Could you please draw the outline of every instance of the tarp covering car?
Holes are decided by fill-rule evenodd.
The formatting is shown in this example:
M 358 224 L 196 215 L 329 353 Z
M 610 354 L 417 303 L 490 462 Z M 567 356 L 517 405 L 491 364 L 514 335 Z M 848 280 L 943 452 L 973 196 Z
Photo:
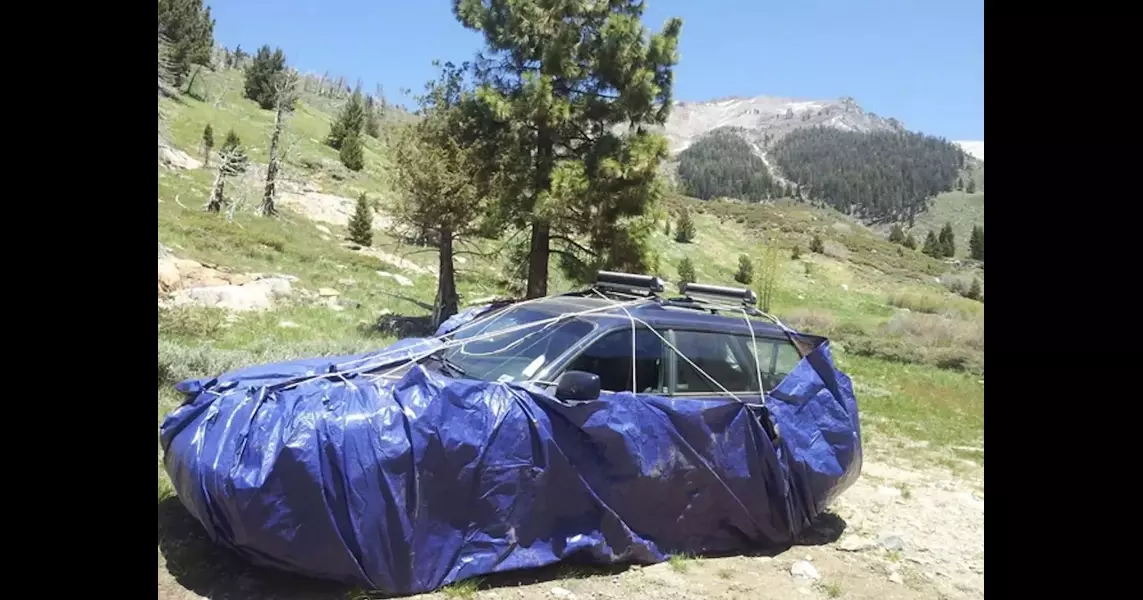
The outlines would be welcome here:
M 425 592 L 470 577 L 576 559 L 596 563 L 654 563 L 680 552 L 695 554 L 731 552 L 789 544 L 859 473 L 862 461 L 857 406 L 849 379 L 835 368 L 827 341 L 813 349 L 766 399 L 781 435 L 775 444 L 756 417 L 760 408 L 729 399 L 716 401 L 618 393 L 587 403 L 567 404 L 533 385 L 454 379 L 418 364 L 391 381 L 358 372 L 361 363 L 380 368 L 439 349 L 440 341 L 415 339 L 369 354 L 304 360 L 252 367 L 177 385 L 187 398 L 160 426 L 166 468 L 180 500 L 213 538 L 256 563 L 398 595 Z M 469 321 L 488 307 L 457 316 L 441 330 Z

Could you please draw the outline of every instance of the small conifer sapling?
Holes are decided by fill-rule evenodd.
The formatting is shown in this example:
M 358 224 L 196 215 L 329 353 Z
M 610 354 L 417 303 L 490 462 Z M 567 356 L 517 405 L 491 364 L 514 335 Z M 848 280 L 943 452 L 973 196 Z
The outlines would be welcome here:
M 348 225 L 350 240 L 357 244 L 364 246 L 371 246 L 372 242 L 372 221 L 373 217 L 371 208 L 368 203 L 367 196 L 363 192 L 357 201 L 355 211 Z

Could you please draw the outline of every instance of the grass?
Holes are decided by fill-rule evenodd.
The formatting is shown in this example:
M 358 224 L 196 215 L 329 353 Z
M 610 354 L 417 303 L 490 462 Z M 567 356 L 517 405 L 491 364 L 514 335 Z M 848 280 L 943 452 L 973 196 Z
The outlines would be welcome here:
M 828 598 L 837 598 L 841 596 L 843 592 L 841 587 L 838 583 L 820 583 L 820 587 Z
M 474 579 L 469 579 L 445 587 L 441 591 L 446 598 L 462 600 L 474 597 L 479 589 L 479 581 Z
M 669 557 L 668 562 L 670 567 L 674 570 L 680 573 L 686 573 L 689 569 L 691 564 L 696 560 L 694 556 L 684 553 L 680 554 L 674 554 Z

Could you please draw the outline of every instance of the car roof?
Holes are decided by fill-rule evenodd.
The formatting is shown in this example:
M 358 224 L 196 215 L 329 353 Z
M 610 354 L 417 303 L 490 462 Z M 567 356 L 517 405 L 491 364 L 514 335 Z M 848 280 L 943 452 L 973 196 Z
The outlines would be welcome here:
M 734 334 L 750 335 L 752 328 L 755 335 L 770 337 L 785 337 L 785 332 L 772 322 L 752 317 L 748 323 L 741 313 L 728 312 L 723 314 L 716 314 L 691 308 L 665 305 L 656 300 L 648 299 L 646 303 L 625 307 L 632 315 L 656 329 L 702 329 Z M 593 309 L 600 309 L 610 304 L 615 304 L 615 300 L 591 297 L 571 296 L 555 296 L 531 301 L 523 307 L 553 315 L 582 312 Z M 582 316 L 604 324 L 607 328 L 629 324 L 629 320 L 622 307 L 618 307 Z

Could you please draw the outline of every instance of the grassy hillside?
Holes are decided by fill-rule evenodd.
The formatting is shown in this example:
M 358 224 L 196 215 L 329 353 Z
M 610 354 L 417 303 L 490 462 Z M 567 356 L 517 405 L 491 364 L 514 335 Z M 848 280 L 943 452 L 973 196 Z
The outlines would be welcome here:
M 971 179 L 975 184 L 974 193 L 970 194 L 964 191 L 952 191 L 939 194 L 927 209 L 917 215 L 912 228 L 907 227 L 907 223 L 902 224 L 906 232 L 911 233 L 919 243 L 923 241 L 928 231 L 936 233 L 947 223 L 951 223 L 955 235 L 956 257 L 965 259 L 969 254 L 968 243 L 973 225 L 985 225 L 984 202 L 984 163 L 977 163 L 962 173 L 962 179 L 967 184 Z M 890 225 L 883 225 L 876 228 L 882 235 L 888 235 Z

